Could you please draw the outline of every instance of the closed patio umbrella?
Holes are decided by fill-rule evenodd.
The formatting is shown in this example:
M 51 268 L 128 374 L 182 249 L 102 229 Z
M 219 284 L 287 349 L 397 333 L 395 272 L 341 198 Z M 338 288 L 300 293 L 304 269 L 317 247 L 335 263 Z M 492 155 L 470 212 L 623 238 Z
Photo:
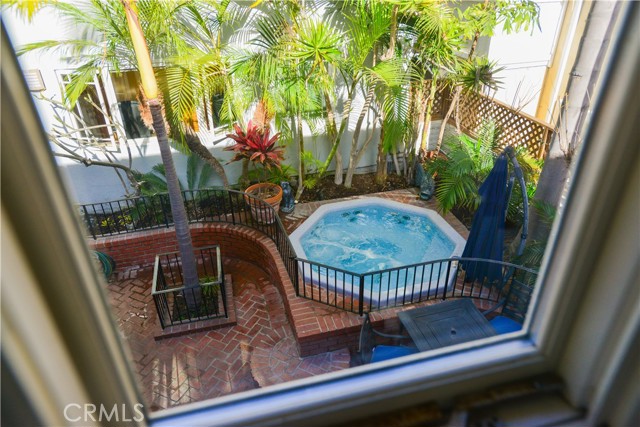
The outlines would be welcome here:
M 508 161 L 507 156 L 503 153 L 497 159 L 492 170 L 479 189 L 481 200 L 480 206 L 474 216 L 468 239 L 462 255 L 463 258 L 479 258 L 499 261 L 503 260 L 504 234 L 507 197 L 507 181 Z M 500 280 L 502 276 L 502 268 L 500 264 L 486 263 L 487 262 L 462 261 L 461 264 L 465 271 L 467 281 L 482 280 L 486 277 L 491 281 Z

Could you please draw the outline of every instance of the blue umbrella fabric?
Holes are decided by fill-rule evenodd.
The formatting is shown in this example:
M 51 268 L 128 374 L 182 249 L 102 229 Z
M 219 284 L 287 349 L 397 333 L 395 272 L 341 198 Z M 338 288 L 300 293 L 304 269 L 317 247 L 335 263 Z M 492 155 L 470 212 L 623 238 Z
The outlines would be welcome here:
M 502 261 L 503 257 L 505 219 L 506 213 L 508 160 L 504 152 L 497 159 L 492 170 L 479 189 L 481 200 L 480 206 L 474 216 L 469 236 L 462 255 L 463 258 L 478 258 Z M 466 273 L 466 281 L 482 280 L 486 277 L 491 281 L 500 280 L 502 276 L 502 269 L 500 264 L 472 261 L 460 262 Z

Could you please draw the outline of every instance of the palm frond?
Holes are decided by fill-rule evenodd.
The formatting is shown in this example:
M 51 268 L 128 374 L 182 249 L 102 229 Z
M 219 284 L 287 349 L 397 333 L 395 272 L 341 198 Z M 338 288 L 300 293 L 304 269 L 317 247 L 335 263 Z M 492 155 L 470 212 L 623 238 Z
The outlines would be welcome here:
M 71 76 L 71 80 L 65 87 L 65 102 L 71 107 L 75 106 L 75 105 L 86 89 L 88 84 L 94 81 L 100 69 L 99 65 L 89 62 L 91 63 L 84 64 L 77 68 Z
M 186 176 L 187 180 L 187 188 L 190 189 L 195 189 L 195 188 L 199 173 L 199 167 L 202 162 L 198 156 L 192 154 L 188 157 L 187 162 Z
M 408 135 L 410 130 L 409 125 L 410 121 L 409 116 L 409 105 L 410 101 L 407 88 L 402 86 L 389 88 L 384 92 L 382 104 L 382 108 L 384 112 L 383 129 L 384 129 L 382 142 L 384 150 L 387 152 L 394 150 L 403 142 Z
M 495 76 L 505 69 L 502 67 L 498 67 L 496 61 L 490 61 L 485 57 L 477 57 L 473 59 L 459 62 L 458 80 L 465 91 L 476 93 L 482 92 L 485 88 L 495 90 L 502 86 L 502 81 Z
M 190 69 L 175 66 L 164 69 L 164 74 L 166 81 L 166 89 L 169 96 L 168 100 L 171 107 L 169 121 L 173 124 L 180 123 L 187 117 L 191 116 L 200 100 L 197 99 L 196 88 L 199 82 L 197 76 L 192 73 Z
M 195 188 L 191 187 L 191 189 L 201 189 L 206 188 L 210 180 L 214 173 L 214 171 L 210 164 L 202 161 L 202 165 L 200 169 L 200 174 L 199 179 Z
M 372 68 L 365 67 L 367 76 L 375 83 L 381 83 L 389 87 L 397 87 L 408 83 L 408 77 L 404 70 L 403 60 L 394 58 L 386 61 L 381 61 Z

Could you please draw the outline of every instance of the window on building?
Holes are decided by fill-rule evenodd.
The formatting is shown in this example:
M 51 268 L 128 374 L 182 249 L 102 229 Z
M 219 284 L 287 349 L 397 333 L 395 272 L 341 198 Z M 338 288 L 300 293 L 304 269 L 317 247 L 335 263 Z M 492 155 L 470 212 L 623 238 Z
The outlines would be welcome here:
M 144 123 L 141 117 L 140 108 L 140 103 L 141 93 L 139 76 L 137 71 L 125 71 L 123 72 L 110 74 L 114 89 L 118 107 L 123 121 L 123 125 L 127 138 L 130 139 L 150 137 L 153 133 Z
M 212 130 L 223 125 L 221 118 L 221 112 L 224 99 L 224 93 L 215 93 L 210 97 L 210 102 L 206 102 L 207 99 L 203 100 L 204 114 L 206 121 L 207 129 Z
M 106 94 L 102 80 L 98 75 L 93 82 L 88 84 L 78 99 L 73 112 L 76 116 L 81 137 L 86 139 L 88 143 L 95 142 L 110 142 L 110 134 L 109 129 L 111 124 L 109 107 L 106 101 Z M 72 81 L 72 74 L 60 74 L 64 90 Z

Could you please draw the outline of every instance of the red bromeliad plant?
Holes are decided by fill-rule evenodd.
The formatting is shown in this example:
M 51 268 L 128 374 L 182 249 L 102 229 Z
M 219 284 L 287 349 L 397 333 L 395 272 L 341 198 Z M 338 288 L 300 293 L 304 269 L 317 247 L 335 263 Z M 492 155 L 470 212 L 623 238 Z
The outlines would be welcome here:
M 235 155 L 231 160 L 231 162 L 243 159 L 248 159 L 256 164 L 260 164 L 267 169 L 274 167 L 280 168 L 280 163 L 284 158 L 283 147 L 277 147 L 276 143 L 280 136 L 280 132 L 270 137 L 270 128 L 267 127 L 263 130 L 249 121 L 246 132 L 241 129 L 237 124 L 234 124 L 235 134 L 226 134 L 237 143 L 232 146 L 228 147 L 224 150 L 234 151 Z

